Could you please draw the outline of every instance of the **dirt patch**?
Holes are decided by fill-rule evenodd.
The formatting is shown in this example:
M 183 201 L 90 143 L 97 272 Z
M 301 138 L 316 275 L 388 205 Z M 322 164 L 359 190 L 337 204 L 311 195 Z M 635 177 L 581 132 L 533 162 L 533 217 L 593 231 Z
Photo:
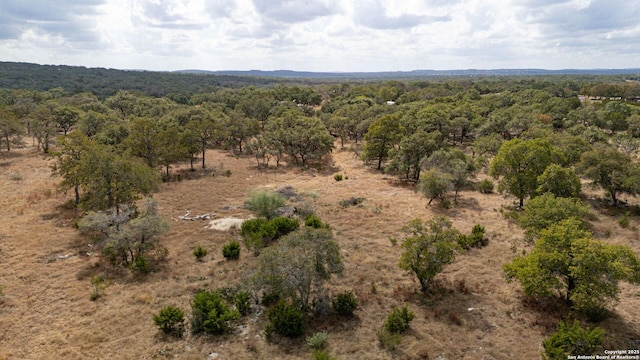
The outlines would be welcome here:
M 229 218 L 225 218 L 215 219 L 209 222 L 209 224 L 204 228 L 211 230 L 224 231 L 228 231 L 232 229 L 239 230 L 246 219 L 236 218 L 231 217 Z

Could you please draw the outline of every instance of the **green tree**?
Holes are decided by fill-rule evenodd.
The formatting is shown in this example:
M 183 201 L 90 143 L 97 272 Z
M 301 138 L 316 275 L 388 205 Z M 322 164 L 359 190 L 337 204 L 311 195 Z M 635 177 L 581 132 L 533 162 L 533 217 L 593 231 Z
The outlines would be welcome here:
M 164 166 L 166 170 L 165 173 L 166 178 L 169 178 L 170 165 L 191 157 L 188 153 L 190 149 L 184 146 L 184 144 L 181 140 L 181 135 L 177 126 L 173 124 L 169 124 L 157 134 L 157 140 L 161 145 L 156 153 L 157 157 L 157 161 L 160 165 Z
M 24 125 L 19 120 L 16 115 L 5 106 L 0 106 L 0 147 L 4 147 L 7 151 L 11 151 L 11 146 L 19 146 L 23 145 L 22 138 L 24 134 Z
M 59 175 L 64 180 L 59 184 L 59 188 L 66 192 L 73 187 L 75 196 L 75 205 L 78 206 L 80 202 L 80 187 L 82 184 L 82 177 L 81 168 L 82 162 L 86 153 L 94 144 L 82 132 L 76 131 L 60 138 L 56 147 L 52 154 L 57 161 L 52 165 L 52 175 Z
M 82 203 L 89 209 L 96 209 L 103 210 L 115 208 L 117 213 L 123 205 L 131 205 L 143 195 L 148 195 L 155 188 L 157 181 L 156 171 L 124 154 L 118 154 L 108 147 L 103 145 L 91 146 L 82 156 L 79 167 L 80 183 L 85 195 Z
M 577 167 L 579 173 L 591 181 L 592 185 L 601 187 L 610 197 L 614 206 L 618 204 L 618 198 L 621 193 L 626 193 L 634 196 L 640 192 L 640 170 L 638 166 L 631 158 L 631 157 L 612 148 L 606 148 L 600 147 L 583 154 L 580 162 Z
M 460 150 L 456 149 L 450 150 L 438 150 L 434 152 L 427 158 L 422 161 L 421 167 L 425 168 L 434 169 L 444 174 L 448 174 L 451 182 L 450 188 L 455 192 L 454 198 L 454 202 L 457 202 L 457 197 L 459 192 L 468 182 L 468 177 L 475 174 L 475 168 L 469 158 Z
M 519 199 L 519 206 L 523 208 L 524 202 L 524 198 L 532 194 L 538 188 L 537 179 L 550 164 L 557 162 L 561 156 L 555 148 L 550 145 L 548 141 L 540 139 L 523 140 L 517 139 L 513 139 L 502 144 L 498 153 L 492 161 L 490 165 L 489 174 L 495 178 L 502 177 L 499 183 L 499 187 L 500 191 L 506 191 Z
M 47 102 L 38 105 L 34 111 L 30 124 L 32 133 L 38 143 L 38 151 L 41 147 L 44 153 L 48 153 L 49 151 L 52 139 L 56 136 L 58 129 L 54 114 L 57 106 L 54 102 Z
M 390 163 L 385 167 L 385 171 L 390 172 L 399 172 L 405 175 L 406 179 L 420 180 L 421 166 L 421 161 L 430 155 L 442 145 L 442 135 L 436 131 L 428 133 L 424 131 L 419 131 L 407 136 L 403 137 L 397 148 L 394 148 L 389 151 Z
M 331 231 L 325 228 L 319 229 L 304 227 L 297 231 L 280 238 L 276 245 L 267 248 L 260 254 L 258 267 L 252 278 L 256 288 L 264 290 L 268 293 L 290 298 L 304 310 L 309 309 L 309 303 L 312 293 L 321 291 L 324 282 L 330 279 L 332 274 L 342 274 L 344 267 L 342 261 L 338 244 L 333 239 Z
M 391 149 L 397 145 L 401 138 L 399 118 L 398 115 L 392 114 L 383 116 L 371 124 L 364 138 L 366 142 L 363 148 L 362 157 L 364 161 L 377 160 L 377 168 L 379 171 L 382 167 L 382 162 L 388 158 L 389 152 Z
M 587 313 L 596 312 L 605 307 L 613 300 L 617 300 L 619 291 L 618 282 L 624 280 L 634 283 L 640 283 L 640 260 L 633 250 L 625 246 L 609 244 L 593 239 L 590 232 L 584 229 L 583 224 L 573 217 L 552 225 L 541 232 L 541 236 L 530 253 L 523 256 L 518 256 L 504 266 L 505 276 L 510 281 L 516 278 L 520 283 L 526 296 L 537 298 L 553 297 L 559 294 L 565 294 L 567 302 L 579 311 Z
M 455 258 L 456 253 L 459 249 L 457 242 L 460 232 L 454 228 L 449 220 L 443 216 L 439 216 L 425 223 L 419 219 L 415 219 L 403 228 L 403 232 L 407 234 L 402 243 L 403 252 L 398 265 L 401 269 L 408 271 L 416 275 L 421 286 L 421 290 L 424 292 L 428 291 L 431 280 L 439 273 L 443 270 L 444 266 L 452 262 Z
M 226 140 L 227 144 L 231 146 L 234 151 L 237 147 L 238 152 L 243 153 L 243 145 L 246 140 L 258 134 L 260 130 L 260 125 L 256 119 L 245 116 L 243 112 L 239 111 L 232 111 L 229 116 L 223 118 L 222 122 L 222 126 L 225 130 Z
M 63 130 L 65 136 L 71 128 L 77 123 L 82 113 L 77 108 L 70 106 L 63 106 L 56 109 L 54 113 L 55 118 L 58 128 Z
M 557 197 L 551 193 L 545 193 L 540 196 L 535 197 L 530 200 L 524 210 L 518 217 L 518 223 L 526 232 L 529 236 L 538 237 L 541 231 L 566 219 L 573 218 L 583 223 L 586 229 L 586 224 L 583 219 L 589 214 L 589 207 L 576 198 L 571 198 Z
M 186 127 L 190 132 L 190 134 L 193 138 L 198 140 L 200 146 L 200 150 L 202 154 L 202 168 L 205 169 L 205 155 L 206 149 L 212 145 L 219 135 L 220 131 L 218 121 L 216 121 L 214 115 L 208 111 L 204 110 L 194 114 L 186 125 Z
M 446 201 L 446 194 L 453 189 L 453 179 L 450 174 L 443 172 L 438 169 L 431 169 L 433 170 L 428 170 L 422 174 L 418 184 L 418 188 L 429 200 L 428 204 L 430 205 L 434 199 L 439 198 L 443 205 Z
M 311 159 L 319 159 L 330 152 L 333 147 L 333 138 L 329 133 L 326 127 L 321 120 L 315 117 L 309 117 L 303 116 L 291 111 L 287 111 L 281 116 L 267 122 L 265 129 L 268 135 L 264 139 L 269 142 L 273 142 L 272 147 L 282 147 L 282 150 L 293 159 L 296 164 L 306 165 L 307 161 Z
M 125 140 L 124 144 L 126 148 L 130 150 L 132 154 L 145 160 L 145 162 L 149 167 L 154 168 L 158 165 L 159 151 L 168 144 L 162 144 L 159 134 L 162 130 L 157 121 L 144 117 L 138 117 L 131 120 L 130 131 L 129 135 Z
M 542 342 L 545 352 L 543 355 L 546 360 L 563 360 L 567 359 L 571 356 L 582 355 L 593 355 L 598 348 L 603 344 L 605 331 L 600 328 L 596 327 L 590 330 L 582 328 L 577 320 L 574 320 L 573 325 L 566 321 L 561 321 L 558 325 L 558 330 Z
M 538 187 L 536 192 L 542 194 L 547 192 L 551 193 L 557 197 L 566 197 L 564 198 L 578 197 L 581 190 L 581 183 L 579 178 L 572 169 L 563 167 L 557 164 L 550 164 L 538 178 Z

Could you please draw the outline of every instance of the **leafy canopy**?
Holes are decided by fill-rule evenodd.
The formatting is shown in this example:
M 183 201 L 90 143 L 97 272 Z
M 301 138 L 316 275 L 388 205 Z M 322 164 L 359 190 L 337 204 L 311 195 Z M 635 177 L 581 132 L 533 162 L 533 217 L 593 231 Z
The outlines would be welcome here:
M 402 230 L 409 235 L 402 242 L 403 253 L 400 258 L 398 265 L 401 269 L 408 271 L 416 275 L 421 285 L 421 291 L 426 292 L 429 288 L 430 281 L 439 273 L 443 270 L 444 266 L 452 262 L 455 258 L 456 252 L 460 249 L 456 239 L 461 235 L 459 231 L 452 227 L 451 222 L 443 216 L 439 216 L 425 223 L 419 219 L 415 219 L 405 226 Z

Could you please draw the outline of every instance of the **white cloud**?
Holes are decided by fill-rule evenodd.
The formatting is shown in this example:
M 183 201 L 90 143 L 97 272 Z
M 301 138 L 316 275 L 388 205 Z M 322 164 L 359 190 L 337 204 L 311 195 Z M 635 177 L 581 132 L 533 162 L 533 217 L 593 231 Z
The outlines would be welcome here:
M 541 67 L 548 68 L 639 67 L 640 49 L 640 9 L 634 0 L 333 0 L 75 0 L 48 1 L 3 0 L 0 4 L 0 60 L 157 70 L 200 69 L 286 69 L 320 71 L 386 71 L 418 69 L 505 68 Z

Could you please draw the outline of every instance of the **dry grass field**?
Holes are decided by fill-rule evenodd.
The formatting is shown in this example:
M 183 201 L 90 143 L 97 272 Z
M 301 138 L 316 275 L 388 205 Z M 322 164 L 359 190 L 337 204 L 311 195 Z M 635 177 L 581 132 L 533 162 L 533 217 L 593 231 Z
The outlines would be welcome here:
M 164 217 L 176 219 L 190 209 L 192 215 L 215 212 L 218 218 L 251 216 L 242 206 L 251 189 L 290 185 L 315 205 L 318 216 L 331 225 L 343 254 L 345 270 L 343 278 L 333 278 L 328 284 L 329 293 L 353 289 L 360 303 L 353 319 L 344 320 L 332 317 L 310 321 L 306 334 L 324 330 L 329 333 L 328 352 L 339 359 L 538 359 L 542 351 L 541 341 L 554 327 L 566 309 L 555 305 L 542 306 L 524 303 L 518 283 L 507 283 L 502 276 L 502 265 L 525 248 L 522 231 L 503 217 L 501 210 L 514 202 L 504 195 L 462 191 L 459 205 L 446 210 L 435 204 L 427 208 L 425 199 L 408 186 L 365 166 L 349 151 L 336 149 L 324 170 L 286 168 L 258 171 L 253 158 L 236 158 L 226 152 L 211 150 L 207 155 L 208 167 L 215 170 L 212 176 L 161 184 L 154 196 Z M 72 196 L 56 192 L 55 186 L 59 179 L 50 176 L 49 161 L 31 147 L 0 154 L 0 283 L 4 292 L 0 299 L 0 359 L 311 359 L 311 352 L 304 339 L 267 342 L 262 332 L 265 316 L 250 314 L 233 335 L 217 337 L 187 335 L 179 340 L 164 336 L 153 326 L 152 315 L 166 305 L 180 306 L 189 314 L 192 295 L 198 289 L 236 285 L 255 265 L 255 258 L 243 247 L 239 261 L 226 262 L 221 253 L 222 245 L 238 235 L 233 231 L 227 232 L 205 229 L 208 221 L 171 221 L 171 228 L 160 241 L 169 251 L 167 263 L 155 272 L 143 278 L 106 266 L 74 228 L 74 212 L 61 206 Z M 420 294 L 418 281 L 397 267 L 401 246 L 393 246 L 389 239 L 400 235 L 400 228 L 413 218 L 429 219 L 438 213 L 450 217 L 455 227 L 468 233 L 476 222 L 486 227 L 489 246 L 462 254 L 438 276 L 433 293 L 427 296 Z M 625 349 L 640 338 L 640 288 L 624 284 L 613 316 L 599 324 L 607 332 L 606 349 Z M 397 352 L 391 354 L 380 347 L 375 334 L 393 307 L 406 304 L 416 315 Z M 608 241 L 628 245 L 640 253 L 636 217 L 631 217 L 631 225 L 626 230 L 617 225 L 617 216 L 605 208 L 592 210 L 595 235 Z M 91 274 L 105 273 L 109 283 L 101 297 L 91 302 Z M 365 197 L 363 205 L 344 208 L 338 202 L 351 197 Z M 199 263 L 191 252 L 199 244 L 210 252 Z M 337 183 L 333 177 L 337 172 L 349 177 Z

